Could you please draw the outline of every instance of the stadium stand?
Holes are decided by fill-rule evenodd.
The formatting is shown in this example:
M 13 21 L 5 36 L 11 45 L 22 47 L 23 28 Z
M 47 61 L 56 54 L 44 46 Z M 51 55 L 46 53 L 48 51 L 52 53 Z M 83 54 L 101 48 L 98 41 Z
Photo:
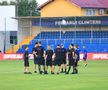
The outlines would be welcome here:
M 89 53 L 90 52 L 108 52 L 108 38 L 107 40 L 108 36 L 108 31 L 91 31 L 93 32 L 89 31 L 75 31 L 77 32 L 71 31 L 66 31 L 65 33 L 61 32 L 61 33 L 58 31 L 53 31 L 51 32 L 42 32 L 40 33 L 31 40 L 29 45 L 27 44 L 29 48 L 29 53 L 32 53 L 32 49 L 34 46 L 35 42 L 38 42 L 36 41 L 41 40 L 43 47 L 44 45 L 45 50 L 47 47 L 47 45 L 52 45 L 53 48 L 55 48 L 57 44 L 64 44 L 67 49 L 69 45 L 69 44 L 74 43 L 74 44 L 78 44 L 80 47 L 81 50 L 82 48 L 82 47 L 84 44 L 87 48 Z M 24 49 L 26 45 L 24 45 L 16 52 L 19 53 L 23 53 L 24 51 Z M 60 40 L 60 36 L 61 34 L 61 38 Z M 40 38 L 41 36 L 41 39 Z

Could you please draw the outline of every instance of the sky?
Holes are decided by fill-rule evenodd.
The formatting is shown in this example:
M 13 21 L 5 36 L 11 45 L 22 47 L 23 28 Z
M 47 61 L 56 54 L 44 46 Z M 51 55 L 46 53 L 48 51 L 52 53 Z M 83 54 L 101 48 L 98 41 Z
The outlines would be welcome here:
M 39 4 L 40 5 L 46 2 L 47 1 L 49 0 L 36 0 Z

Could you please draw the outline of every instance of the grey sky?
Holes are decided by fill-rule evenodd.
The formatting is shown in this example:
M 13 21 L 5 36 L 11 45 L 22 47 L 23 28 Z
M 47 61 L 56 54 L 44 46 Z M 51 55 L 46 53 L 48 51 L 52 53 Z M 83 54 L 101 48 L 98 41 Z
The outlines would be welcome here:
M 46 2 L 47 1 L 49 0 L 36 0 L 39 4 L 40 5 Z

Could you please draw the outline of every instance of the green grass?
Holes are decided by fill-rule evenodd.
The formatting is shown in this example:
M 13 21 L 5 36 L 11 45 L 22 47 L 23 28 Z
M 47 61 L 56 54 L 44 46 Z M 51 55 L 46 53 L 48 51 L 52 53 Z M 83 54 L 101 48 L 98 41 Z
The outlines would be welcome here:
M 31 75 L 24 75 L 23 72 L 23 61 L 0 61 L 0 90 L 108 90 L 108 61 L 102 60 L 104 61 L 89 61 L 87 67 L 84 67 L 83 62 L 79 62 L 79 74 L 77 75 L 73 75 L 71 74 L 67 75 L 63 74 L 57 75 L 44 75 L 34 74 L 34 73 Z M 33 73 L 33 63 L 31 60 L 30 65 L 30 69 Z

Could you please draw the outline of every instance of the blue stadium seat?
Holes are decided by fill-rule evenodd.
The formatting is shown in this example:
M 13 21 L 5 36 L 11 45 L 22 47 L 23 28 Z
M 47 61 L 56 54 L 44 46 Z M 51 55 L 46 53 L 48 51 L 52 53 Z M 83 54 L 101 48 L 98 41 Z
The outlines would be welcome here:
M 87 48 L 89 53 L 90 52 L 108 52 L 108 31 L 92 31 L 94 32 L 88 31 L 79 31 L 73 32 L 75 31 L 69 31 L 61 32 L 61 33 L 58 31 L 49 31 L 51 32 L 46 31 L 45 33 L 45 31 L 40 33 L 32 40 L 31 41 L 29 45 L 28 44 L 29 49 L 29 53 L 32 53 L 32 49 L 37 41 L 40 40 L 41 40 L 42 44 L 43 45 L 45 49 L 47 49 L 47 45 L 51 45 L 54 48 L 56 48 L 56 45 L 59 44 L 64 44 L 67 49 L 68 47 L 71 43 L 80 45 L 81 50 L 82 48 L 82 47 L 84 44 Z M 19 53 L 23 53 L 24 51 L 24 49 L 26 45 L 24 45 L 16 52 Z M 61 38 L 60 40 L 60 36 L 61 34 Z M 92 35 L 94 36 L 91 36 Z

